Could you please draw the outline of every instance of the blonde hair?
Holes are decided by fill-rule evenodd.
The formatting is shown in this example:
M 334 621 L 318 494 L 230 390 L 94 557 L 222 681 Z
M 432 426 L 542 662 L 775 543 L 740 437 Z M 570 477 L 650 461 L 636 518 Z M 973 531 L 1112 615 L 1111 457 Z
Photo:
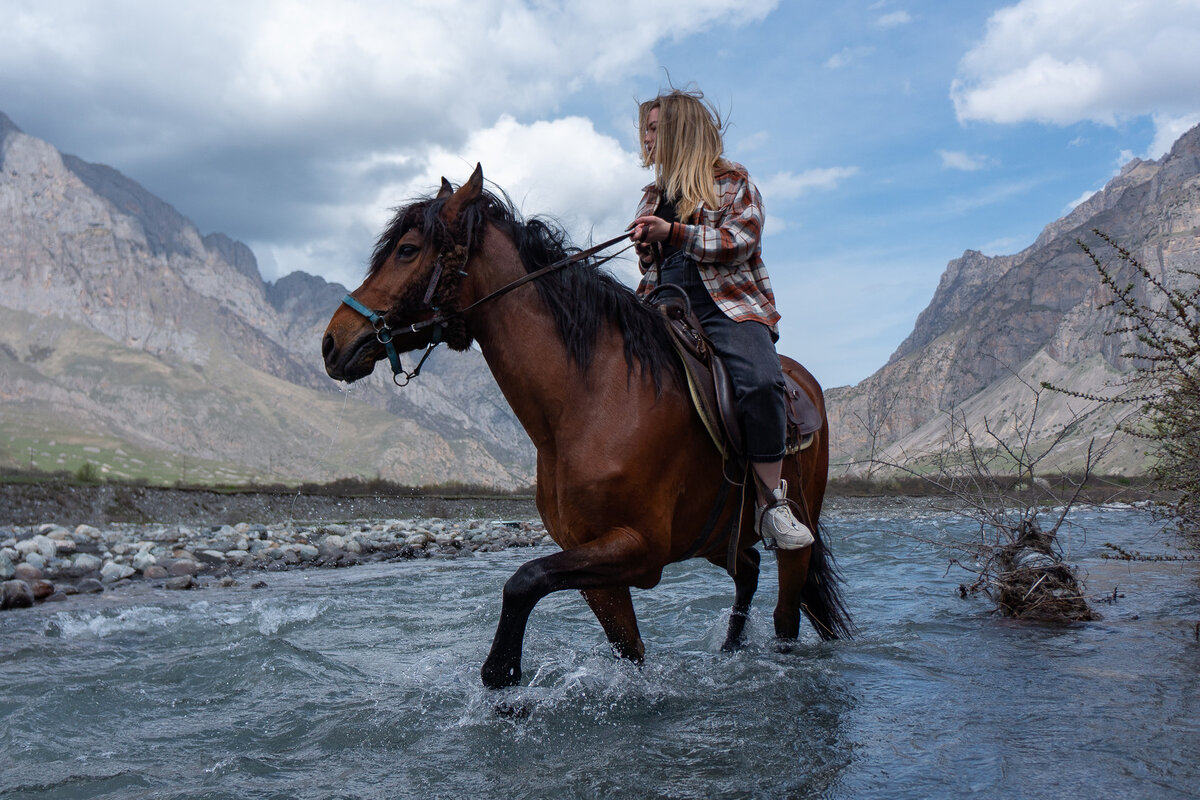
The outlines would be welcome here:
M 715 171 L 728 165 L 723 157 L 722 122 L 718 111 L 710 104 L 705 102 L 701 91 L 673 89 L 639 105 L 639 135 L 642 139 L 643 167 L 654 167 L 656 183 L 665 198 L 678 198 L 676 208 L 678 217 L 682 222 L 689 218 L 699 204 L 715 210 L 718 202 L 714 184 Z M 654 107 L 659 109 L 654 154 L 648 153 L 644 139 L 649 114 Z

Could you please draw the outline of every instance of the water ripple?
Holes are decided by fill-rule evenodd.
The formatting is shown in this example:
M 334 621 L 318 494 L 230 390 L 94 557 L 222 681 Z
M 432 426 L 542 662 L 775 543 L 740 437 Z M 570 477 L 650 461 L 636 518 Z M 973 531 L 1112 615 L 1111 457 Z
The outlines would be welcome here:
M 971 529 L 961 517 L 924 506 L 881 505 L 864 511 L 834 509 L 827 523 L 847 579 L 847 597 L 862 633 L 856 641 L 824 643 L 809 632 L 787 653 L 774 646 L 770 613 L 777 575 L 768 556 L 742 652 L 720 653 L 733 589 L 727 575 L 701 562 L 673 565 L 658 588 L 634 594 L 648 659 L 641 667 L 614 658 L 586 604 L 576 593 L 554 594 L 539 605 L 530 623 L 521 685 L 500 691 L 483 690 L 477 674 L 493 634 L 502 584 L 529 552 L 495 553 L 451 562 L 413 562 L 271 576 L 268 591 L 235 587 L 188 594 L 138 589 L 0 616 L 0 797 L 71 798 L 780 797 L 1062 797 L 1192 796 L 1199 775 L 1193 743 L 1200 739 L 1200 650 L 1191 629 L 1200 612 L 1194 566 L 1100 561 L 1103 541 L 1142 543 L 1156 531 L 1144 510 L 1087 511 L 1072 515 L 1084 532 L 1072 550 L 1099 596 L 1120 589 L 1101 622 L 1055 628 L 999 620 L 979 601 L 959 599 L 940 556 L 897 531 L 937 535 Z

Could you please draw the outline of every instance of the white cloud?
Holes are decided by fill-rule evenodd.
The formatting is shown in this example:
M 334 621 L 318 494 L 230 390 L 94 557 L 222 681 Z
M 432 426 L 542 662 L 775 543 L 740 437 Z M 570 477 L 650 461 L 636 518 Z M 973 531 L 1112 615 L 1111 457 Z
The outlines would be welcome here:
M 774 200 L 786 200 L 796 198 L 810 190 L 817 189 L 827 190 L 835 188 L 843 181 L 857 174 L 860 170 L 855 166 L 844 167 L 814 168 L 797 174 L 790 172 L 776 173 L 757 183 L 767 202 Z
M 281 273 L 300 268 L 326 276 L 358 272 L 371 241 L 360 235 L 382 186 L 394 186 L 415 177 L 445 153 L 466 154 L 478 135 L 500 135 L 502 115 L 527 122 L 555 117 L 565 101 L 618 89 L 658 69 L 655 47 L 716 27 L 736 26 L 761 20 L 778 5 L 778 0 L 697 0 L 684 6 L 664 0 L 612 0 L 606 2 L 515 0 L 356 0 L 298 3 L 287 0 L 213 0 L 206 2 L 7 0 L 0 32 L 0 96 L 17 125 L 42 131 L 61 149 L 118 167 L 195 219 L 204 231 L 223 230 L 260 248 L 269 247 Z M 575 175 L 596 176 L 578 155 L 541 178 L 551 184 L 576 184 Z M 507 164 L 544 153 L 509 154 Z M 501 152 L 486 160 L 499 166 Z
M 874 47 L 870 46 L 859 46 L 851 47 L 847 46 L 824 62 L 825 68 L 835 70 L 847 67 L 867 56 L 871 55 L 874 51 Z
M 1088 120 L 1111 126 L 1133 116 L 1153 115 L 1159 130 L 1155 147 L 1168 136 L 1167 126 L 1200 110 L 1200 4 L 1192 0 L 1150 0 L 1134 3 L 1123 0 L 1022 0 L 991 15 L 984 38 L 962 58 L 950 91 L 959 120 L 1005 123 L 1032 121 L 1062 125 Z
M 1150 159 L 1157 159 L 1166 154 L 1177 139 L 1193 127 L 1200 123 L 1200 112 L 1196 112 L 1177 116 L 1162 114 L 1155 114 L 1153 118 L 1155 125 L 1155 138 L 1144 156 Z
M 1078 197 L 1074 200 L 1068 203 L 1061 212 L 1064 216 L 1067 215 L 1080 205 L 1095 195 L 1098 190 L 1090 189 L 1091 190 L 1086 190 Z
M 590 120 L 578 116 L 523 125 L 505 114 L 493 127 L 473 133 L 462 147 L 452 150 L 434 148 L 423 172 L 401 184 L 385 188 L 380 199 L 384 207 L 402 199 L 436 189 L 443 175 L 456 185 L 466 180 L 476 163 L 481 163 L 486 179 L 506 192 L 524 216 L 551 215 L 565 226 L 576 241 L 608 239 L 620 233 L 633 218 L 642 187 L 653 180 L 652 172 L 641 168 L 639 154 L 624 150 L 614 138 L 598 133 Z
M 119 14 L 109 5 L 80 0 L 15 0 L 16 10 L 5 9 L 6 25 L 0 28 L 0 70 L 30 83 L 72 80 L 102 94 L 124 90 L 129 105 L 190 109 L 189 122 L 203 121 L 202 129 L 274 130 L 290 124 L 319 122 L 323 127 L 391 122 L 394 137 L 418 142 L 453 126 L 460 129 L 491 121 L 501 112 L 518 113 L 548 107 L 589 82 L 614 82 L 652 66 L 652 49 L 666 37 L 682 38 L 722 20 L 726 25 L 763 18 L 778 0 L 701 0 L 684 8 L 675 3 L 628 0 L 547 4 L 525 0 L 420 0 L 399 5 L 383 0 L 301 3 L 273 0 L 203 4 L 128 2 Z
M 760 130 L 742 138 L 738 141 L 735 150 L 740 153 L 746 153 L 760 150 L 767 146 L 770 142 L 770 133 L 764 130 Z
M 340 206 L 335 213 L 352 216 L 357 229 L 378 235 L 399 205 L 436 192 L 443 176 L 457 185 L 465 181 L 479 162 L 491 190 L 502 189 L 524 216 L 549 215 L 563 225 L 577 243 L 606 240 L 620 233 L 632 218 L 643 186 L 654 178 L 651 173 L 640 166 L 639 154 L 624 150 L 614 138 L 598 133 L 589 119 L 574 117 L 523 124 L 505 114 L 493 126 L 471 133 L 460 148 L 433 147 L 409 176 L 379 186 L 373 196 L 352 208 Z M 275 260 L 306 271 L 330 273 L 329 259 L 339 237 L 333 237 L 324 246 L 318 242 L 305 248 L 273 252 Z M 628 282 L 637 278 L 632 260 L 610 262 L 610 267 Z M 361 278 L 361 265 L 337 273 L 340 282 L 354 284 Z M 368 172 L 387 158 L 377 155 L 361 167 Z
M 992 162 L 989 157 L 981 155 L 974 155 L 961 151 L 955 151 L 939 150 L 943 168 L 965 171 L 977 171 L 990 166 Z
M 885 29 L 896 27 L 910 23 L 912 19 L 911 15 L 906 11 L 900 10 L 901 11 L 890 12 L 882 15 L 876 19 L 875 24 L 879 27 Z
M 988 256 L 994 256 L 1010 254 L 1018 251 L 1021 247 L 1022 241 L 1016 237 L 1012 236 L 1008 236 L 993 240 L 979 247 L 979 251 Z

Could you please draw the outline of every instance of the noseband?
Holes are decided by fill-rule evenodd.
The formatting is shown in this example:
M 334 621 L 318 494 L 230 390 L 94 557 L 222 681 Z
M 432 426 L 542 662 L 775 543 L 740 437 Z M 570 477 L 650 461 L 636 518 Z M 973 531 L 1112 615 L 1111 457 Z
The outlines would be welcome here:
M 429 327 L 433 328 L 431 339 L 415 368 L 410 372 L 404 370 L 393 340 L 393 329 L 385 320 L 386 312 L 374 312 L 347 293 L 341 302 L 366 318 L 374 328 L 376 338 L 384 347 L 393 372 L 392 380 L 398 387 L 403 387 L 420 374 L 421 368 L 435 347 L 442 342 L 447 322 L 470 311 L 483 304 L 534 280 L 589 258 L 628 237 L 628 232 L 618 236 L 525 275 L 488 294 L 464 308 L 443 313 L 436 307 L 430 304 L 437 291 L 443 275 L 443 263 L 442 252 L 438 254 L 423 301 L 424 306 L 434 312 L 434 317 L 407 325 L 407 331 L 416 334 Z M 597 266 L 610 260 L 631 247 L 632 243 L 598 261 Z M 457 271 L 459 278 L 468 275 L 464 268 Z

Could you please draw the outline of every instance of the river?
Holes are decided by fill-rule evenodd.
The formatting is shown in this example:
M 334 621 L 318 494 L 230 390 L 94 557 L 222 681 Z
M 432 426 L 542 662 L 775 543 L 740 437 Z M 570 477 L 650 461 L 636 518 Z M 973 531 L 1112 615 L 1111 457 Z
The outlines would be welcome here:
M 828 534 L 845 577 L 848 605 L 861 631 L 854 641 L 823 643 L 807 628 L 791 652 L 779 652 L 770 638 L 776 575 L 769 555 L 748 629 L 749 647 L 733 655 L 719 652 L 733 590 L 727 575 L 703 561 L 673 565 L 657 588 L 633 594 L 648 655 L 642 667 L 614 660 L 589 609 L 575 592 L 544 599 L 531 618 L 521 686 L 485 691 L 477 676 L 497 619 L 501 586 L 517 565 L 547 548 L 265 575 L 268 588 L 251 588 L 255 575 L 227 588 L 172 593 L 147 584 L 0 615 L 0 798 L 569 798 L 624 797 L 1049 798 L 1195 797 L 1200 776 L 1200 649 L 1193 628 L 1200 619 L 1200 564 L 1102 561 L 1105 541 L 1161 553 L 1168 546 L 1149 515 L 1139 510 L 1077 511 L 1070 532 L 1071 561 L 1086 570 L 1088 590 L 1116 601 L 1096 602 L 1102 621 L 1062 626 L 1023 624 L 992 616 L 985 601 L 960 599 L 955 589 L 961 580 L 929 546 L 894 533 L 937 537 L 971 523 L 924 506 L 846 504 L 827 514 Z

